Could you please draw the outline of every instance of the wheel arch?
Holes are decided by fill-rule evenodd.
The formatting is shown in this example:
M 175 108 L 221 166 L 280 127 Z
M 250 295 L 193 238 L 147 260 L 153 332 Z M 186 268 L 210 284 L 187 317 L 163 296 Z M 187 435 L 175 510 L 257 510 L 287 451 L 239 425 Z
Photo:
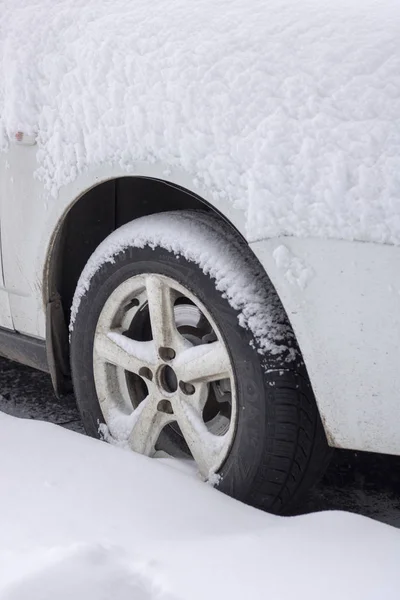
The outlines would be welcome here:
M 126 223 L 143 216 L 161 212 L 188 209 L 201 210 L 213 213 L 223 219 L 229 228 L 241 236 L 263 271 L 267 272 L 237 225 L 243 226 L 244 222 L 238 219 L 238 213 L 232 209 L 228 219 L 225 202 L 220 205 L 224 212 L 209 201 L 187 188 L 175 183 L 153 177 L 134 175 L 123 175 L 101 181 L 77 195 L 69 204 L 59 220 L 48 249 L 43 282 L 43 292 L 46 311 L 46 344 L 48 365 L 55 391 L 58 396 L 70 391 L 70 374 L 68 329 L 70 310 L 75 289 L 82 271 L 88 259 L 101 242 L 113 231 Z
M 95 249 L 111 232 L 128 222 L 140 217 L 160 212 L 187 209 L 201 210 L 215 213 L 244 239 L 242 234 L 231 220 L 222 212 L 212 204 L 192 191 L 177 184 L 153 177 L 126 175 L 112 178 L 99 182 L 73 198 L 60 218 L 51 240 L 47 253 L 43 283 L 43 293 L 46 310 L 46 342 L 49 368 L 56 393 L 61 394 L 69 390 L 69 359 L 68 324 L 73 295 L 80 275 L 87 261 Z

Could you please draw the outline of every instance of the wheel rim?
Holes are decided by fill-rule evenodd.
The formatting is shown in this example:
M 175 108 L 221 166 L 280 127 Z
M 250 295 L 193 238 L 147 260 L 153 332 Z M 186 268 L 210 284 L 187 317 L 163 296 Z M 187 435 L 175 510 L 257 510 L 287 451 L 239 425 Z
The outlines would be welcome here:
M 112 437 L 121 442 L 126 442 L 132 450 L 152 457 L 164 450 L 163 443 L 173 435 L 178 436 L 182 443 L 180 453 L 175 443 L 173 454 L 192 456 L 201 475 L 206 479 L 218 471 L 228 455 L 234 436 L 237 414 L 236 391 L 232 365 L 227 347 L 215 322 L 203 304 L 185 287 L 168 277 L 156 274 L 133 276 L 117 287 L 108 299 L 99 316 L 94 339 L 93 360 L 95 386 L 103 416 Z M 172 445 L 167 443 L 169 454 Z

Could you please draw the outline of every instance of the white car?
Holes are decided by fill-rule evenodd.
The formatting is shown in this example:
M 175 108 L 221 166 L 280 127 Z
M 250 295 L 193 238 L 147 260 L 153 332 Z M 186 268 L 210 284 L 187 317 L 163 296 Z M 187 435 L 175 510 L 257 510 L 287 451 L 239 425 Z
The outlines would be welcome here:
M 276 513 L 289 513 L 326 466 L 329 446 L 400 455 L 400 50 L 400 9 L 395 2 L 329 0 L 207 0 L 191 3 L 168 0 L 103 1 L 99 0 L 4 0 L 0 17 L 0 192 L 1 207 L 0 350 L 4 356 L 49 372 L 58 395 L 73 387 L 87 434 L 102 437 L 146 455 L 193 459 L 202 477 L 228 494 Z

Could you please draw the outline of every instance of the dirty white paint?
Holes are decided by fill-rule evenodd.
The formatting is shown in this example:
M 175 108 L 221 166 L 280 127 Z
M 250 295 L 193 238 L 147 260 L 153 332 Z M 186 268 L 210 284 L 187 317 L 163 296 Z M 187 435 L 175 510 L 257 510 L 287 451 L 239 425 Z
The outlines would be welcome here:
M 340 447 L 396 454 L 400 454 L 400 404 L 399 400 L 400 378 L 400 319 L 400 296 L 392 291 L 400 288 L 400 248 L 373 244 L 328 240 L 287 238 L 283 241 L 289 252 L 311 268 L 314 274 L 305 287 L 292 284 L 277 263 L 275 250 L 282 246 L 282 239 L 273 239 L 253 244 L 252 248 L 264 265 L 284 305 L 300 345 L 327 433 L 332 444 Z

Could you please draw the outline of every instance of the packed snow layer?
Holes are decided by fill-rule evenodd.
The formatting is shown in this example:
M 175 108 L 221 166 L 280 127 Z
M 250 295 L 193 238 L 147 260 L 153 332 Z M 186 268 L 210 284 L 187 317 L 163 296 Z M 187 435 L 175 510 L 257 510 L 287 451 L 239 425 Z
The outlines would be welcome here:
M 304 261 L 297 257 L 284 245 L 280 245 L 272 252 L 277 268 L 284 272 L 285 277 L 289 283 L 296 285 L 302 289 L 306 288 L 309 282 L 314 277 L 314 272 L 312 268 L 306 265 Z
M 226 197 L 245 210 L 249 241 L 278 235 L 319 236 L 400 244 L 400 2 L 392 0 L 152 0 L 0 0 L 0 129 L 4 147 L 17 131 L 38 135 L 38 176 L 53 195 L 89 167 L 113 164 L 128 168 L 136 161 L 145 161 L 183 170 L 216 197 Z
M 117 332 L 109 332 L 107 335 L 108 338 L 115 342 L 116 345 L 123 349 L 126 353 L 131 355 L 144 362 L 155 363 L 157 359 L 157 355 L 154 342 L 139 342 L 129 338 Z
M 355 600 L 398 599 L 399 583 L 400 531 L 357 515 L 335 512 L 320 513 L 294 518 L 273 517 L 235 501 L 182 471 L 173 469 L 162 461 L 134 454 L 46 423 L 21 420 L 0 413 L 0 483 L 0 600 L 169 600 L 242 600 L 247 597 L 256 600 Z
M 204 214 L 200 216 L 189 211 L 175 211 L 167 213 L 160 213 L 139 218 L 121 227 L 108 236 L 93 253 L 80 276 L 73 300 L 71 311 L 70 330 L 72 331 L 82 298 L 88 291 L 93 277 L 103 264 L 115 262 L 116 256 L 129 247 L 143 248 L 147 246 L 151 248 L 161 247 L 196 264 L 215 281 L 216 287 L 238 313 L 238 324 L 253 333 L 259 353 L 273 355 L 286 354 L 286 360 L 290 361 L 296 359 L 297 351 L 293 333 L 277 295 L 271 284 L 257 264 L 251 260 L 242 245 L 238 245 L 236 238 L 228 239 L 220 221 L 209 215 Z M 138 350 L 142 353 L 148 352 L 151 346 Z M 128 352 L 129 341 L 124 342 Z

